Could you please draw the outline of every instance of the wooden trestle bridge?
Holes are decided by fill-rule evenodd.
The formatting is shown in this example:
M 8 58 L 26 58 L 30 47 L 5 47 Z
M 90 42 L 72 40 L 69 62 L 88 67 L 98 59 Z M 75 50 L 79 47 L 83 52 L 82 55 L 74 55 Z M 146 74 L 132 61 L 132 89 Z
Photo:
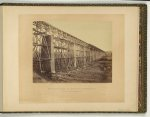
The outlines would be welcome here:
M 102 50 L 75 37 L 51 25 L 43 21 L 34 21 L 33 24 L 33 71 L 39 74 L 54 74 L 58 72 L 64 72 L 72 70 L 79 68 L 81 68 L 94 61 L 102 57 L 105 52 Z

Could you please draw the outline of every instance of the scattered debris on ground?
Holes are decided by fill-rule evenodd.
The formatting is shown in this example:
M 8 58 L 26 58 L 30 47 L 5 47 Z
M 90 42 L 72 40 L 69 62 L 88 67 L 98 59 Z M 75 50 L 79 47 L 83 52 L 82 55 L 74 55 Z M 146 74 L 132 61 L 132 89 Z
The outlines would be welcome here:
M 82 68 L 78 68 L 78 69 L 66 72 L 60 72 L 53 75 L 52 76 L 48 75 L 39 75 L 36 73 L 34 73 L 34 76 L 33 81 L 37 83 L 39 83 L 46 82 L 44 83 L 51 82 L 57 82 L 68 83 L 66 82 L 71 83 L 108 83 L 112 82 L 112 61 L 110 60 L 100 60 L 96 61 Z

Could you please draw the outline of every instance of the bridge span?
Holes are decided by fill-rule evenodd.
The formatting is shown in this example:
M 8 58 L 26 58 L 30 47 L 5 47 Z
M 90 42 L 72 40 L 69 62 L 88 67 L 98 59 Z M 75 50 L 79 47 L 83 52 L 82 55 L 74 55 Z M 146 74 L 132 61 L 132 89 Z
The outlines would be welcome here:
M 104 51 L 97 47 L 81 40 L 76 37 L 53 26 L 43 21 L 34 21 L 33 24 L 33 71 L 39 74 L 52 74 L 50 75 L 60 72 L 65 72 L 73 70 L 84 67 L 93 62 L 99 59 L 105 55 L 105 51 Z

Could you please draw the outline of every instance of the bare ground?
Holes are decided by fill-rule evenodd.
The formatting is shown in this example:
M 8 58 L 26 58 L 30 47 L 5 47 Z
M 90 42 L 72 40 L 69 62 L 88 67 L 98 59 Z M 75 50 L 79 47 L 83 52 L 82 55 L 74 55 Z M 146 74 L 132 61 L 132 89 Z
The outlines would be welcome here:
M 85 67 L 74 70 L 67 72 L 63 72 L 57 73 L 52 76 L 48 75 L 47 76 L 45 75 L 39 75 L 36 73 L 34 73 L 33 82 L 36 83 L 46 83 L 50 82 L 67 83 L 111 83 L 112 81 L 112 61 L 107 61 L 109 60 L 105 61 L 107 60 L 102 61 L 98 60 L 100 61 L 96 61 L 90 64 Z

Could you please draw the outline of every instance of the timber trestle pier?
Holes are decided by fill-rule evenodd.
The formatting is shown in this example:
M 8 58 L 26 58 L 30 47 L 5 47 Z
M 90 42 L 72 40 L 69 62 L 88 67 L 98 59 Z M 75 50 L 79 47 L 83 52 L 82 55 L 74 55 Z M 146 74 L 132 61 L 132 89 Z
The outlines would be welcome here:
M 104 51 L 100 49 L 93 45 L 87 43 L 81 40 L 76 37 L 69 34 L 49 24 L 43 21 L 34 21 L 33 24 L 33 72 L 35 72 L 39 74 L 54 74 L 58 72 L 64 72 L 73 70 L 84 67 L 85 66 L 88 64 L 101 58 L 105 53 Z

